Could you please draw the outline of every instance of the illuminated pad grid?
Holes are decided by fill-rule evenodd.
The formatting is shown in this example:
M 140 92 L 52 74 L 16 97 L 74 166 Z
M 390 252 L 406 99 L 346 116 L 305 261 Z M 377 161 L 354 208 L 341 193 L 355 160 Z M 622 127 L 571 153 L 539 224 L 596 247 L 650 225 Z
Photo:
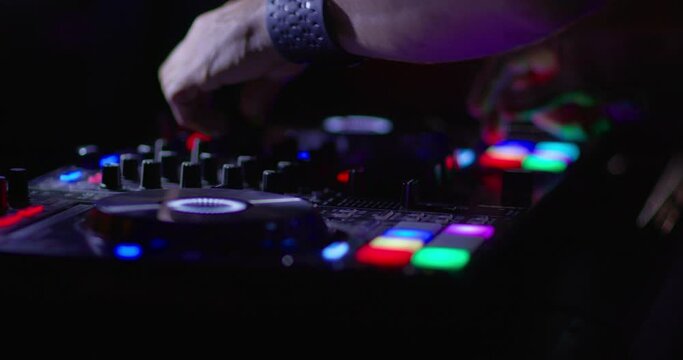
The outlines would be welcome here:
M 488 225 L 452 224 L 444 228 L 440 224 L 418 223 L 401 223 L 386 231 L 359 249 L 356 253 L 356 260 L 360 263 L 380 267 L 401 268 L 411 264 L 416 268 L 430 270 L 457 271 L 465 267 L 468 263 L 473 252 L 495 233 L 494 227 Z
M 384 232 L 384 234 L 375 238 L 368 244 L 362 247 L 356 254 L 356 259 L 361 263 L 382 267 L 403 267 L 408 265 L 416 251 L 424 247 L 443 227 L 439 224 L 408 222 L 401 222 L 394 227 Z
M 480 165 L 486 168 L 503 169 L 503 170 L 522 169 L 531 171 L 557 173 L 564 172 L 567 168 L 569 164 L 577 160 L 580 155 L 580 149 L 576 144 L 565 142 L 543 142 L 535 143 L 527 141 L 517 140 L 506 140 L 489 147 L 479 158 Z

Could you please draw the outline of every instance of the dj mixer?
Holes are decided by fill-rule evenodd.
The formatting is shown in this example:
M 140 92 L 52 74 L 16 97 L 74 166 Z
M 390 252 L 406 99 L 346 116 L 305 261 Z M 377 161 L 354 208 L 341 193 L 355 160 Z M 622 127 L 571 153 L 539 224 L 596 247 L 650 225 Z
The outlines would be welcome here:
M 639 127 L 594 143 L 580 144 L 520 136 L 492 145 L 443 147 L 439 136 L 368 133 L 352 120 L 339 126 L 347 133 L 291 131 L 277 144 L 245 155 L 227 140 L 191 132 L 121 149 L 102 149 L 91 144 L 78 148 L 69 164 L 29 180 L 28 169 L 12 168 L 0 180 L 0 269 L 4 277 L 0 302 L 21 318 L 61 316 L 106 319 L 211 319 L 238 329 L 259 328 L 252 340 L 297 337 L 294 324 L 305 326 L 307 339 L 325 339 L 333 330 L 354 329 L 356 335 L 391 340 L 445 341 L 484 358 L 498 358 L 514 350 L 524 354 L 542 354 L 569 346 L 596 351 L 636 338 L 642 322 L 653 314 L 649 310 L 674 258 L 683 251 L 675 240 L 683 181 L 681 157 L 652 140 L 647 147 L 633 147 L 632 139 L 644 133 Z
M 12 169 L 2 184 L 4 214 L 0 219 L 0 252 L 65 257 L 96 257 L 127 261 L 151 261 L 228 263 L 242 266 L 279 268 L 300 267 L 339 271 L 363 269 L 384 269 L 409 276 L 437 273 L 456 273 L 464 269 L 481 248 L 495 243 L 510 223 L 535 201 L 534 172 L 545 172 L 555 177 L 580 155 L 575 144 L 525 141 L 507 141 L 489 148 L 479 154 L 473 149 L 455 149 L 436 165 L 431 179 L 407 178 L 399 182 L 394 198 L 383 197 L 379 189 L 373 198 L 373 172 L 360 167 L 345 169 L 342 161 L 332 165 L 322 149 L 298 149 L 283 160 L 245 156 L 232 156 L 212 152 L 213 146 L 209 138 L 200 134 L 193 134 L 179 139 L 163 140 L 110 154 L 102 154 L 96 146 L 81 146 L 76 163 L 28 181 L 25 169 Z M 460 178 L 474 178 L 498 179 L 498 189 L 482 188 L 481 181 L 466 189 L 470 202 L 454 203 L 425 200 L 421 196 L 421 183 L 431 187 L 439 186 L 444 195 Z M 487 194 L 491 202 L 472 204 L 475 194 Z

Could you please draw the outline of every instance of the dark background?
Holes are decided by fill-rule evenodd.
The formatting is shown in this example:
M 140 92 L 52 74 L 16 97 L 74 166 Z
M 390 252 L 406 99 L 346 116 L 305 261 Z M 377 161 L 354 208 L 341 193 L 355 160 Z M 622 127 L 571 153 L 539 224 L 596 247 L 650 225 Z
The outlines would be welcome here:
M 15 166 L 28 167 L 32 177 L 74 161 L 76 147 L 85 144 L 96 144 L 108 151 L 153 140 L 174 122 L 162 96 L 157 79 L 157 69 L 167 55 L 182 38 L 196 16 L 223 3 L 219 0 L 153 2 L 136 0 L 2 1 L 0 7 L 0 172 Z M 426 119 L 448 124 L 465 124 L 470 138 L 476 133 L 476 123 L 465 115 L 465 97 L 480 63 L 476 62 L 433 66 L 407 65 L 382 62 L 367 62 L 355 68 L 311 70 L 284 91 L 276 122 L 302 123 L 319 121 L 323 116 L 350 113 L 376 114 L 402 119 L 408 124 L 424 123 Z
M 157 78 L 157 69 L 167 55 L 182 38 L 196 16 L 222 4 L 222 0 L 172 0 L 161 3 L 137 0 L 24 0 L 20 1 L 0 0 L 0 173 L 13 166 L 28 167 L 32 177 L 72 162 L 78 145 L 95 144 L 108 151 L 151 141 L 175 124 L 161 93 Z M 374 61 L 367 61 L 355 68 L 314 69 L 288 85 L 275 105 L 270 121 L 312 127 L 318 126 L 324 116 L 356 113 L 387 116 L 396 121 L 401 131 L 438 130 L 446 132 L 458 145 L 470 144 L 477 140 L 478 123 L 467 115 L 465 103 L 473 82 L 483 63 L 478 61 L 439 65 L 413 65 Z M 680 60 L 683 56 L 683 28 L 676 14 L 681 14 L 681 4 L 673 0 L 652 0 L 646 7 L 638 0 L 623 0 L 613 8 L 556 38 L 561 58 L 571 66 L 568 73 L 585 89 L 651 101 L 664 117 L 677 117 L 682 75 Z
M 170 1 L 163 4 L 135 0 L 109 1 L 30 1 L 1 1 L 0 6 L 0 78 L 2 82 L 2 97 L 0 101 L 0 118 L 2 138 L 0 142 L 0 167 L 17 166 L 29 166 L 33 175 L 69 161 L 78 145 L 93 143 L 105 147 L 118 147 L 148 140 L 157 133 L 159 118 L 164 116 L 166 110 L 156 78 L 156 70 L 168 52 L 182 36 L 194 17 L 201 12 L 217 5 L 222 1 Z

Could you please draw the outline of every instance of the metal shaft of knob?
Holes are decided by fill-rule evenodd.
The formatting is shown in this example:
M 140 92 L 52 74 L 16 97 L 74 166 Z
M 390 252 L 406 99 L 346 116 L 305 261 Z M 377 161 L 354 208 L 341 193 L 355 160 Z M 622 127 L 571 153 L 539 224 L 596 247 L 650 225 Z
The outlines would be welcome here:
M 201 153 L 200 157 L 202 177 L 208 184 L 213 185 L 218 184 L 218 158 L 210 153 Z

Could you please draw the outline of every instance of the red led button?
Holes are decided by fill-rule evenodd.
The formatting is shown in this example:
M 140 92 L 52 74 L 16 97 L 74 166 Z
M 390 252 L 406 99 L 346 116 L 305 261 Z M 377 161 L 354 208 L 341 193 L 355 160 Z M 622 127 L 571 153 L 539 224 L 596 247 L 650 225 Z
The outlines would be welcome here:
M 0 217 L 0 228 L 9 227 L 15 225 L 21 221 L 23 217 L 19 214 L 11 214 L 13 215 L 9 215 L 2 217 Z
M 93 184 L 97 184 L 97 185 L 101 184 L 102 180 L 102 173 L 100 172 L 91 176 L 87 178 L 88 183 Z
M 487 152 L 483 154 L 480 158 L 480 162 L 481 166 L 489 168 L 502 169 L 517 169 L 522 167 L 522 161 L 524 157 L 514 157 L 498 156 Z
M 36 216 L 43 212 L 46 208 L 42 205 L 34 205 L 36 206 L 31 206 L 27 208 L 20 210 L 18 214 L 21 217 L 28 218 Z
M 358 262 L 371 265 L 383 267 L 402 267 L 408 265 L 414 253 L 410 251 L 407 251 L 375 248 L 365 245 L 356 252 L 356 258 Z
M 344 184 L 348 184 L 350 180 L 350 170 L 345 170 L 338 173 L 336 178 L 339 183 Z

